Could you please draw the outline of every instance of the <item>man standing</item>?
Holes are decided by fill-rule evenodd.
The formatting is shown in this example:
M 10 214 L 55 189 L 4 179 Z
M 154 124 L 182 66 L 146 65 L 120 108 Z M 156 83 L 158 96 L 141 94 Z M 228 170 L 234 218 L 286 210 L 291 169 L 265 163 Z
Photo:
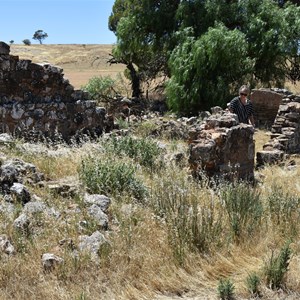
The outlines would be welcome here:
M 249 124 L 249 122 L 251 123 L 254 128 L 255 126 L 253 115 L 254 109 L 253 111 L 253 106 L 250 100 L 247 98 L 250 92 L 249 88 L 245 85 L 244 85 L 240 87 L 239 92 L 239 96 L 238 96 L 231 100 L 229 107 L 230 112 L 231 112 L 237 115 L 240 123 L 244 123 Z

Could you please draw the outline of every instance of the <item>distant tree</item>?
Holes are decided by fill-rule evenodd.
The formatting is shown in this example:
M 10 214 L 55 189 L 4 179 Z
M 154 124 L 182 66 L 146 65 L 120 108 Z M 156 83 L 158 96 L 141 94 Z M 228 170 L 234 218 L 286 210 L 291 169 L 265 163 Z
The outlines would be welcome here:
M 14 43 L 14 40 L 10 40 L 9 43 L 12 44 Z
M 49 35 L 42 30 L 38 30 L 34 33 L 33 38 L 34 40 L 38 40 L 41 45 L 42 43 L 42 42 L 45 38 L 49 37 L 47 36 Z
M 21 42 L 25 43 L 23 44 L 29 46 L 31 45 L 31 41 L 29 39 L 25 39 Z

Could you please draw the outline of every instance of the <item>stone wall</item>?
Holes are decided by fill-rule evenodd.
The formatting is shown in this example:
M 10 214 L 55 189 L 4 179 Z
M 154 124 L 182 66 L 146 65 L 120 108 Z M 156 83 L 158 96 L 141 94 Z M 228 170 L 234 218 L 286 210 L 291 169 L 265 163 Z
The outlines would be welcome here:
M 17 102 L 0 105 L 0 132 L 4 133 L 8 133 L 30 139 L 44 136 L 53 139 L 62 138 L 68 142 L 74 136 L 83 134 L 96 135 L 100 135 L 105 127 L 105 109 L 96 107 L 95 101 L 81 101 L 79 100 L 74 103 L 57 102 L 43 103 L 27 103 Z
M 251 92 L 251 101 L 254 107 L 254 116 L 256 125 L 260 126 L 264 126 L 271 127 L 276 117 L 278 110 L 280 104 L 285 95 L 288 93 L 286 90 L 278 89 L 253 89 Z
M 293 154 L 300 153 L 300 96 L 290 95 L 284 98 L 283 98 L 278 110 L 276 118 L 273 125 L 272 125 L 270 141 L 263 146 L 263 151 L 257 152 L 257 165 L 260 166 L 277 162 L 283 159 L 286 154 Z
M 255 147 L 253 138 L 254 130 L 251 125 L 243 124 L 238 124 L 237 116 L 228 112 L 223 111 L 219 114 L 213 115 L 206 120 L 203 124 L 190 130 L 189 135 L 190 150 L 189 159 L 190 165 L 195 175 L 202 170 L 209 176 L 215 176 L 220 177 L 253 180 L 254 176 L 254 165 Z
M 53 137 L 59 133 L 64 139 L 68 140 L 74 135 L 81 132 L 92 132 L 99 134 L 104 130 L 105 118 L 105 112 L 104 108 L 96 107 L 96 102 L 87 100 L 88 94 L 80 90 L 74 90 L 74 87 L 64 77 L 63 70 L 59 67 L 48 64 L 37 64 L 33 63 L 29 60 L 20 60 L 18 56 L 13 56 L 9 54 L 10 46 L 0 41 L 0 132 L 5 132 L 15 134 L 28 132 L 40 134 L 44 134 L 48 137 Z

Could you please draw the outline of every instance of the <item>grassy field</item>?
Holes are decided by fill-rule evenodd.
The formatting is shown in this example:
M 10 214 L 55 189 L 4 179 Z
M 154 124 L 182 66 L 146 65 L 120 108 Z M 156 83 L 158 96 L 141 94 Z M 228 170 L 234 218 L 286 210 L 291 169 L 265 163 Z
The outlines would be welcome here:
M 113 45 L 91 45 L 79 44 L 57 45 L 32 44 L 31 46 L 27 46 L 18 44 L 13 44 L 11 47 L 11 55 L 18 55 L 20 59 L 29 59 L 36 63 L 40 63 L 44 62 L 59 66 L 63 68 L 65 77 L 69 79 L 71 84 L 77 89 L 86 84 L 91 77 L 96 76 L 106 76 L 108 75 L 114 78 L 125 70 L 123 65 L 111 65 L 108 63 Z

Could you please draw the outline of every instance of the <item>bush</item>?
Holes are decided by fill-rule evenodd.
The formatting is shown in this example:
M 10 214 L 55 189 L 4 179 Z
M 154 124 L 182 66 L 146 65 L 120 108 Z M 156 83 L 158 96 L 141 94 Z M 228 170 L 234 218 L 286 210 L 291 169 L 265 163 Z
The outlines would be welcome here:
M 273 251 L 270 260 L 266 263 L 265 268 L 266 283 L 273 289 L 277 289 L 283 286 L 284 282 L 284 277 L 288 270 L 289 262 L 292 254 L 292 250 L 290 248 L 290 242 L 287 242 L 280 251 L 278 255 L 276 256 L 275 256 Z
M 247 43 L 244 34 L 237 30 L 231 30 L 220 24 L 215 27 L 210 29 L 198 39 L 195 39 L 187 29 L 181 33 L 185 37 L 182 37 L 182 41 L 173 51 L 170 58 L 170 67 L 172 76 L 168 82 L 167 87 L 168 105 L 173 111 L 189 115 L 193 115 L 202 110 L 206 110 L 213 106 L 217 105 L 224 106 L 232 98 L 233 90 L 236 91 L 242 82 L 247 82 L 246 77 L 251 70 L 252 64 L 251 60 L 247 56 Z M 236 68 L 242 64 L 243 68 Z
M 104 144 L 104 148 L 105 148 L 107 152 L 114 154 L 121 157 L 125 155 L 133 159 L 137 163 L 143 166 L 151 169 L 155 167 L 157 158 L 161 154 L 161 150 L 158 146 L 156 142 L 150 139 L 144 138 L 134 138 L 130 136 L 118 137 L 114 136 Z
M 31 41 L 29 39 L 25 39 L 21 42 L 25 43 L 23 44 L 29 46 L 31 45 Z
M 219 281 L 218 290 L 218 294 L 220 298 L 220 299 L 225 300 L 229 300 L 233 299 L 234 295 L 234 284 L 229 280 L 231 279 L 222 279 Z
M 234 238 L 240 238 L 243 236 L 249 236 L 254 230 L 259 223 L 263 212 L 263 208 L 259 192 L 258 192 L 246 183 L 237 183 L 233 184 L 229 184 L 224 186 L 221 191 L 221 199 L 227 213 L 229 221 L 229 225 L 233 234 Z
M 251 295 L 256 297 L 260 295 L 259 288 L 260 280 L 259 276 L 255 273 L 252 273 L 251 275 L 250 273 L 246 280 L 246 283 L 248 291 L 252 294 Z
M 176 262 L 183 266 L 188 251 L 204 253 L 209 251 L 216 242 L 220 242 L 219 238 L 222 231 L 222 215 L 218 211 L 217 203 L 211 199 L 209 193 L 209 203 L 207 203 L 207 190 L 199 190 L 199 186 L 195 182 L 191 182 L 185 177 L 181 178 L 180 174 L 176 174 L 177 170 L 172 168 L 167 171 L 163 177 L 158 175 L 155 179 L 155 183 L 151 190 L 150 197 L 150 203 L 156 215 L 166 223 L 167 227 L 169 240 L 173 253 Z
M 137 199 L 142 200 L 145 196 L 147 192 L 146 188 L 135 176 L 135 170 L 134 166 L 126 164 L 125 162 L 115 160 L 107 158 L 103 159 L 89 156 L 82 160 L 81 167 L 79 171 L 80 177 L 87 187 L 90 193 L 101 193 L 113 195 L 118 196 L 122 195 L 123 193 L 127 193 Z
M 299 210 L 300 198 L 290 195 L 289 192 L 284 192 L 282 187 L 274 184 L 271 188 L 271 192 L 267 199 L 268 206 L 271 219 L 274 225 L 280 226 L 282 230 L 286 233 L 287 230 L 289 234 L 294 234 L 297 232 L 297 228 L 299 220 Z
M 117 95 L 120 94 L 116 86 L 116 81 L 109 76 L 95 76 L 90 79 L 86 85 L 81 88 L 85 90 L 90 94 L 91 98 L 95 100 L 102 100 L 100 99 L 108 100 L 113 98 Z

